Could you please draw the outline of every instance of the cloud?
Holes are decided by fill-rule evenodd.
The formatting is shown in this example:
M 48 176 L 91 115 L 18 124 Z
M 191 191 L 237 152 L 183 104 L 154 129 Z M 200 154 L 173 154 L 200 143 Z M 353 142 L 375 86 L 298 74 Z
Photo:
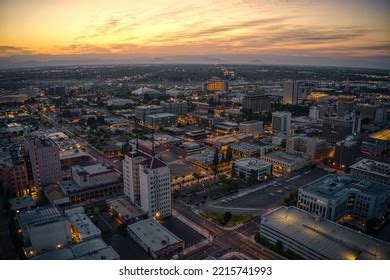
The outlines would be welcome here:
M 4 46 L 0 46 L 0 56 L 9 56 L 16 55 L 31 54 L 35 52 L 26 48 L 10 46 L 6 46 L 2 45 Z

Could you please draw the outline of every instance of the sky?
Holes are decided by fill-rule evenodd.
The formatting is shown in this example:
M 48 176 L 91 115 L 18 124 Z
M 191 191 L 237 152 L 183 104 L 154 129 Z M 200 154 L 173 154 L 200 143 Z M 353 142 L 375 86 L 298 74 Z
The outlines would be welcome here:
M 20 55 L 136 54 L 165 55 L 206 55 L 210 54 L 307 56 L 324 57 L 390 57 L 390 0 L 384 0 L 192 0 L 5 0 L 0 0 L 0 57 Z

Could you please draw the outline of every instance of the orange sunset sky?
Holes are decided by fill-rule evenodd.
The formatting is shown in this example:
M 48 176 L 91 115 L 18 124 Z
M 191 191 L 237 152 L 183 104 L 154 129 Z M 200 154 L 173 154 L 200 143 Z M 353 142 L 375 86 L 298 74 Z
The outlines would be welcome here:
M 0 56 L 48 54 L 57 55 L 84 54 L 127 54 L 131 53 L 191 55 L 196 54 L 262 54 L 315 55 L 326 56 L 339 55 L 362 56 L 390 56 L 390 38 L 389 1 L 385 0 L 338 0 L 317 1 L 313 0 L 212 0 L 207 1 L 199 0 L 110 0 L 0 0 Z

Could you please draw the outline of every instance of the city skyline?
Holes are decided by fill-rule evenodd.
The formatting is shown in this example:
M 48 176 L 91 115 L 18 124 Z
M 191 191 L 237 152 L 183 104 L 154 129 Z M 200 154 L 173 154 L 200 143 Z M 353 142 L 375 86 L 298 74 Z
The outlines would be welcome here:
M 142 62 L 170 63 L 181 62 L 184 57 L 192 57 L 191 61 L 182 62 L 238 63 L 241 59 L 242 63 L 282 64 L 309 64 L 389 68 L 390 47 L 390 37 L 388 17 L 389 3 L 381 0 L 371 1 L 329 1 L 325 2 L 304 0 L 290 1 L 237 0 L 225 1 L 184 1 L 170 0 L 163 3 L 152 1 L 140 3 L 136 1 L 116 1 L 114 5 L 105 1 L 83 1 L 79 3 L 72 1 L 4 1 L 1 5 L 0 58 L 19 56 L 40 60 L 55 59 L 95 59 L 116 60 L 125 59 Z

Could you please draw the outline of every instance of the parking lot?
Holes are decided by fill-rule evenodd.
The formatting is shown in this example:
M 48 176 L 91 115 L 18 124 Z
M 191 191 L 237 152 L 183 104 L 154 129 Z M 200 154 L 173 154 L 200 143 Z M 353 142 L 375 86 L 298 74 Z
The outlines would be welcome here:
M 224 208 L 246 208 L 257 209 L 260 211 L 267 211 L 282 205 L 285 197 L 288 197 L 290 192 L 298 190 L 302 186 L 329 173 L 321 168 L 305 168 L 286 177 L 280 177 L 251 188 L 234 195 L 223 198 L 212 205 Z

